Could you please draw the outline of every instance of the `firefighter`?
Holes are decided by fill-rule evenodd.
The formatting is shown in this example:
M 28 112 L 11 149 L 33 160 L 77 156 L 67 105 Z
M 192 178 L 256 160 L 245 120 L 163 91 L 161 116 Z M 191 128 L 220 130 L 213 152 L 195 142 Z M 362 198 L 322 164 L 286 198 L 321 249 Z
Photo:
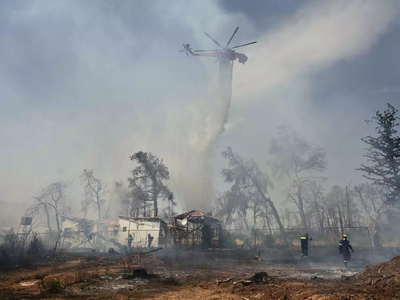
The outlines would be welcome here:
M 374 248 L 377 249 L 382 248 L 381 239 L 378 231 L 376 229 L 374 232 L 373 238 L 374 244 Z
M 28 250 L 28 253 L 35 255 L 37 255 L 39 252 L 41 244 L 40 246 L 39 236 L 35 236 L 33 240 L 31 240 L 30 246 Z
M 153 240 L 154 238 L 154 236 L 153 238 L 149 232 L 148 234 L 148 248 L 150 248 Z
M 353 253 L 354 251 L 350 243 L 347 238 L 347 234 L 343 234 L 342 238 L 339 243 L 339 253 L 343 255 L 343 259 L 345 267 L 347 267 L 347 263 L 351 260 L 351 256 L 350 249 Z
M 305 235 L 300 238 L 301 244 L 301 248 L 302 252 L 301 257 L 301 261 L 304 257 L 307 258 L 308 256 L 308 245 L 309 241 L 312 241 L 312 237 L 309 237 L 309 235 L 307 232 Z
M 128 239 L 128 246 L 130 249 L 133 239 L 132 234 L 129 234 Z

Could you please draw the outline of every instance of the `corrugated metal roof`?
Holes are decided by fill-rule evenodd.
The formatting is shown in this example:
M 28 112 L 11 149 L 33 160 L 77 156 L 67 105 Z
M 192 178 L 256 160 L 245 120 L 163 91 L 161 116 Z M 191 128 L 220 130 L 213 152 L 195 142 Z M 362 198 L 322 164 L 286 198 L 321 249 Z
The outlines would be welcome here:
M 199 218 L 202 218 L 213 219 L 211 220 L 220 222 L 220 220 L 210 216 L 208 216 L 203 212 L 199 210 L 194 210 L 190 211 L 175 215 L 173 218 L 182 220 L 183 219 L 188 218 L 189 221 L 191 217 L 192 218 L 197 219 Z
M 119 218 L 122 219 L 135 221 L 146 221 L 155 222 L 159 222 L 166 223 L 158 217 L 133 217 L 121 215 L 119 215 Z

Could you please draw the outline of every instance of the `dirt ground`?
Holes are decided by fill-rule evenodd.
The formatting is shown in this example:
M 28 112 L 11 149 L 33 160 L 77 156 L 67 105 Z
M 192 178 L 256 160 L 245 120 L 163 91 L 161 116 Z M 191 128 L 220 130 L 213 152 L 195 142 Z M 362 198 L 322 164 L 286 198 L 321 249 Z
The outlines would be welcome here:
M 50 260 L 32 261 L 22 267 L 17 265 L 7 272 L 0 273 L 0 299 L 164 299 L 370 299 L 400 299 L 400 255 L 390 261 L 363 268 L 356 258 L 349 270 L 334 262 L 323 263 L 313 260 L 301 262 L 297 259 L 291 261 L 266 258 L 262 260 L 250 259 L 222 259 L 214 257 L 206 259 L 194 255 L 172 259 L 161 256 L 137 254 L 125 257 L 117 256 L 93 256 L 87 257 L 65 256 L 54 261 Z

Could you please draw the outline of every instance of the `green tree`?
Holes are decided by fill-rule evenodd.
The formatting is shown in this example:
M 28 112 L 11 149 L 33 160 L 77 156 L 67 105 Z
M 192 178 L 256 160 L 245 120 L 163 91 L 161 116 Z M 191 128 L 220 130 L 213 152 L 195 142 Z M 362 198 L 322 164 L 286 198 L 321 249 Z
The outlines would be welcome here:
M 363 156 L 366 157 L 369 165 L 362 164 L 357 170 L 365 172 L 364 177 L 370 180 L 375 184 L 383 186 L 388 188 L 389 192 L 387 197 L 387 201 L 393 204 L 399 205 L 400 195 L 400 140 L 397 129 L 399 125 L 399 118 L 397 115 L 398 110 L 396 110 L 394 106 L 387 104 L 387 109 L 382 112 L 378 110 L 372 118 L 372 120 L 368 120 L 367 123 L 374 123 L 378 126 L 375 128 L 377 135 L 376 137 L 368 136 L 360 139 L 370 147 L 364 149 L 367 153 Z

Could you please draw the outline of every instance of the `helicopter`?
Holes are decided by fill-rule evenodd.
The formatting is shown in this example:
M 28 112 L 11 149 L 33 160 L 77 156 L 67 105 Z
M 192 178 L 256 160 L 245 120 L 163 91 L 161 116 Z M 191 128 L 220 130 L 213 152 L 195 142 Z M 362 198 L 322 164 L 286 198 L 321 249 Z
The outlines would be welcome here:
M 237 48 L 246 46 L 257 43 L 257 41 L 252 42 L 232 47 L 229 47 L 230 43 L 237 32 L 239 28 L 238 26 L 233 33 L 225 47 L 224 47 L 209 35 L 208 33 L 204 32 L 205 35 L 211 39 L 214 43 L 218 45 L 222 49 L 206 50 L 194 50 L 190 48 L 190 44 L 183 44 L 183 49 L 178 52 L 185 52 L 188 57 L 189 53 L 193 56 L 200 56 L 213 57 L 217 59 L 216 61 L 229 61 L 234 62 L 237 58 L 239 62 L 243 64 L 249 59 L 245 54 L 239 53 L 233 50 Z

